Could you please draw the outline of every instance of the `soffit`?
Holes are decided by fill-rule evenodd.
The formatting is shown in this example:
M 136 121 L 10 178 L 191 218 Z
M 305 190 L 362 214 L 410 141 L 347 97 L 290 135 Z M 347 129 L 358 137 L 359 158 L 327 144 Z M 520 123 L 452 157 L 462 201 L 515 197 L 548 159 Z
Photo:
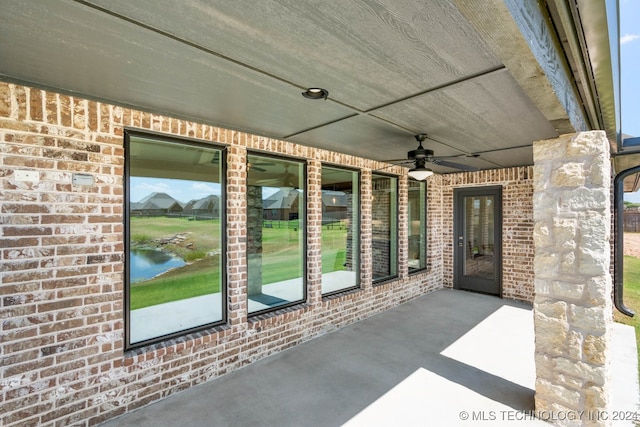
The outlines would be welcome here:
M 536 89 L 548 96 L 554 92 L 537 70 L 535 78 L 513 70 L 491 40 L 457 8 L 459 2 L 410 0 L 401 2 L 380 0 L 304 2 L 281 0 L 250 1 L 144 0 L 82 0 L 5 0 L 0 16 L 3 37 L 0 41 L 0 78 L 168 115 L 378 160 L 402 158 L 416 146 L 415 134 L 425 132 L 431 137 L 424 145 L 438 156 L 460 155 L 457 162 L 484 169 L 532 164 L 531 143 L 536 140 L 557 136 L 557 123 L 569 121 L 530 95 Z M 313 86 L 329 89 L 329 100 L 309 101 L 300 96 L 302 89 Z M 514 25 L 505 25 L 500 40 L 522 39 Z M 454 170 L 435 165 L 436 172 L 450 172 Z M 477 12 L 490 21 L 491 10 Z M 472 153 L 482 153 L 476 158 L 466 156 Z

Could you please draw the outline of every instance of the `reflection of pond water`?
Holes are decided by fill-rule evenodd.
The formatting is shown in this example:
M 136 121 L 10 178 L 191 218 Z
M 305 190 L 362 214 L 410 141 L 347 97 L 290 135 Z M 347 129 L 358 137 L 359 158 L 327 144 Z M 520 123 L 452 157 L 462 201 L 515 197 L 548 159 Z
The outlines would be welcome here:
M 180 258 L 158 250 L 150 249 L 132 249 L 130 255 L 130 273 L 131 283 L 143 281 L 152 278 L 173 268 L 185 266 L 185 262 Z

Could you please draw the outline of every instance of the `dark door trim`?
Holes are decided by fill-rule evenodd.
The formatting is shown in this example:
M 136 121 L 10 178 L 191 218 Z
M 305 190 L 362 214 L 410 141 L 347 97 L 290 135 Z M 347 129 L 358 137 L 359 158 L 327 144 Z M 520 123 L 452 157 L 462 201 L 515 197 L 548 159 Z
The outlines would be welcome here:
M 469 188 L 454 188 L 454 233 L 453 237 L 454 273 L 453 289 L 460 289 L 486 293 L 502 297 L 502 190 L 502 186 L 485 186 Z M 492 279 L 482 278 L 465 274 L 465 255 L 466 247 L 464 198 L 471 196 L 494 196 L 493 217 L 494 217 L 493 244 L 494 270 Z

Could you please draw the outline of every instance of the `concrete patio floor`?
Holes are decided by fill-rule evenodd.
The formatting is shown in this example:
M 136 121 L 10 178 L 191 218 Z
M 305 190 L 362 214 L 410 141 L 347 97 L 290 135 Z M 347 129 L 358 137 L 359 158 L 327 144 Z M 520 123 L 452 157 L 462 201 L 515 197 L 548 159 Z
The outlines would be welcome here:
M 527 305 L 483 295 L 446 289 L 429 294 L 395 308 L 267 358 L 227 375 L 104 423 L 104 427 L 129 426 L 350 426 L 401 426 L 549 425 L 532 417 L 535 374 L 533 354 L 534 344 L 532 310 Z M 613 378 L 614 384 L 613 411 L 638 411 L 640 404 L 635 336 L 632 327 L 616 324 L 614 331 Z M 629 421 L 613 425 L 634 425 Z

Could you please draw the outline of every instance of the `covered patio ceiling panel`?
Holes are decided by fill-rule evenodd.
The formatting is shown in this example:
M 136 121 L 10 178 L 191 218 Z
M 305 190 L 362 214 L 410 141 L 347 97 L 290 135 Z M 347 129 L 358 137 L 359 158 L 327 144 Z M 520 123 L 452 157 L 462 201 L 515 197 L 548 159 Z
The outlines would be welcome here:
M 385 108 L 375 111 L 373 115 L 411 129 L 421 129 L 434 139 L 469 154 L 518 146 L 530 145 L 535 139 L 544 139 L 557 136 L 557 132 L 520 89 L 506 69 L 501 69 Z
M 408 150 L 416 149 L 417 144 L 410 131 L 393 126 L 388 123 L 365 114 L 360 114 L 355 116 L 314 129 L 309 130 L 287 139 L 305 145 L 377 160 L 404 158 Z
M 316 3 L 312 8 L 305 2 L 285 0 L 268 0 L 257 2 L 151 0 L 131 2 L 126 0 L 91 0 L 86 2 L 203 48 L 300 87 L 319 86 L 329 90 L 331 98 L 362 112 L 501 64 L 457 10 L 448 2 L 431 2 L 427 4 L 418 0 L 399 2 L 371 1 L 349 2 L 334 0 Z
M 12 39 L 13 43 L 0 43 L 0 56 L 9 60 L 0 62 L 0 73 L 7 75 L 18 75 L 25 81 L 62 89 L 71 93 L 89 94 L 99 98 L 152 111 L 270 136 L 280 137 L 342 118 L 353 114 L 351 109 L 334 102 L 311 103 L 301 97 L 299 88 L 193 47 L 96 10 L 74 2 L 52 2 L 43 0 L 20 3 L 21 12 L 11 19 L 5 14 L 0 15 L 3 36 Z
M 465 161 L 481 169 L 532 164 L 529 148 L 533 141 L 558 136 L 549 118 L 568 121 L 567 112 L 551 112 L 538 98 L 557 100 L 544 74 L 540 72 L 518 25 L 502 2 L 491 3 L 502 13 L 483 6 L 468 11 L 469 2 L 450 1 L 330 0 L 312 3 L 289 0 L 240 1 L 207 0 L 4 0 L 0 15 L 0 79 L 165 115 L 378 160 L 402 158 L 417 145 L 412 135 L 424 132 L 439 144 L 433 148 L 436 156 L 483 153 L 480 158 L 465 157 Z M 306 87 L 323 87 L 330 92 L 326 101 L 305 100 L 300 94 Z M 524 68 L 536 71 L 534 79 L 518 71 L 521 61 Z M 515 148 L 520 155 L 501 155 Z

